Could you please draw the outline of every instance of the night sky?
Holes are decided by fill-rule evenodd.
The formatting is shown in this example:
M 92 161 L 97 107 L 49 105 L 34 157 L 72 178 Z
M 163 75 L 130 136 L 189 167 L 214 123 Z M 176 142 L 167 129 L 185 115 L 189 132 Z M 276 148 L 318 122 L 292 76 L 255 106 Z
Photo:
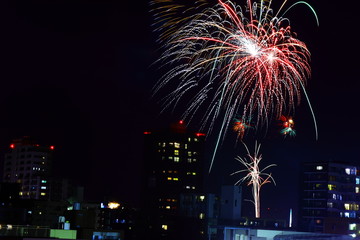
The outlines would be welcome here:
M 34 0 L 25 1 L 5 0 L 0 3 L 1 48 L 0 55 L 0 155 L 6 152 L 12 139 L 26 135 L 33 137 L 43 144 L 53 144 L 56 148 L 56 174 L 75 179 L 85 186 L 86 196 L 90 199 L 100 199 L 104 196 L 112 196 L 135 205 L 139 205 L 143 134 L 144 130 L 162 127 L 178 119 L 181 113 L 167 111 L 160 115 L 160 106 L 151 97 L 151 89 L 160 75 L 155 68 L 150 66 L 158 57 L 161 52 L 151 25 L 152 19 L 147 1 L 132 1 L 98 0 L 94 1 Z M 292 139 L 282 137 L 272 133 L 261 140 L 264 165 L 275 163 L 279 166 L 270 169 L 278 185 L 267 185 L 262 189 L 264 216 L 286 217 L 290 208 L 297 209 L 298 170 L 304 160 L 348 159 L 357 164 L 360 154 L 358 150 L 359 123 L 359 80 L 357 24 L 358 8 L 353 2 L 345 4 L 326 1 L 308 0 L 319 15 L 320 24 L 318 28 L 310 11 L 304 6 L 296 7 L 288 13 L 292 28 L 307 45 L 312 54 L 312 77 L 308 80 L 307 90 L 316 115 L 319 132 L 319 141 L 315 140 L 314 127 L 309 109 L 304 98 L 295 115 L 297 137 Z M 228 175 L 242 166 L 233 159 L 237 155 L 244 155 L 244 149 L 240 144 L 236 145 L 230 135 L 218 153 L 213 172 L 208 175 L 210 190 L 216 191 L 221 184 L 234 184 L 238 178 Z M 254 141 L 250 137 L 248 145 L 252 148 Z M 208 141 L 208 149 L 212 149 L 212 142 Z

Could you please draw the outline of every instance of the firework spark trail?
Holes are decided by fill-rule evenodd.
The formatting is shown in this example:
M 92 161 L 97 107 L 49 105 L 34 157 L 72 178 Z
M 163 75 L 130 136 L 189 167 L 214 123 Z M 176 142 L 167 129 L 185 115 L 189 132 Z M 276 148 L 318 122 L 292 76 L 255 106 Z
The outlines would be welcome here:
M 247 153 L 248 159 L 239 157 L 235 159 L 245 166 L 245 169 L 237 171 L 231 174 L 232 176 L 239 173 L 248 172 L 245 176 L 236 182 L 235 185 L 239 185 L 243 182 L 247 181 L 247 186 L 252 185 L 252 190 L 253 200 L 251 201 L 254 205 L 255 211 L 255 217 L 260 219 L 260 191 L 262 186 L 267 183 L 271 183 L 271 179 L 275 185 L 275 181 L 271 175 L 263 172 L 265 170 L 271 167 L 276 166 L 276 164 L 269 165 L 262 169 L 260 169 L 259 164 L 262 159 L 262 157 L 259 153 L 260 148 L 260 144 L 255 143 L 255 152 L 253 156 L 250 153 L 248 148 L 244 143 Z
M 317 138 L 317 128 L 315 116 L 305 90 L 306 80 L 310 77 L 311 71 L 309 63 L 310 59 L 310 53 L 305 44 L 296 38 L 290 27 L 289 19 L 279 15 L 285 1 L 276 15 L 272 16 L 271 2 L 260 1 L 260 8 L 249 0 L 245 10 L 229 1 L 225 2 L 220 1 L 214 8 L 208 8 L 192 17 L 179 22 L 179 29 L 171 28 L 171 34 L 166 35 L 165 51 L 159 61 L 173 67 L 163 76 L 155 87 L 154 94 L 164 87 L 177 81 L 175 89 L 163 99 L 164 108 L 177 105 L 181 99 L 186 99 L 189 92 L 196 90 L 182 119 L 192 119 L 194 114 L 203 106 L 207 109 L 201 125 L 202 129 L 213 129 L 216 120 L 221 122 L 214 153 L 211 162 L 210 171 L 214 161 L 217 150 L 235 114 L 240 115 L 243 120 L 250 119 L 255 128 L 267 127 L 269 122 L 273 119 L 278 119 L 282 115 L 287 115 L 295 110 L 295 106 L 299 104 L 301 99 L 301 92 L 304 93 L 312 114 Z M 305 4 L 310 7 L 306 2 L 301 1 L 293 4 L 290 8 L 300 3 Z

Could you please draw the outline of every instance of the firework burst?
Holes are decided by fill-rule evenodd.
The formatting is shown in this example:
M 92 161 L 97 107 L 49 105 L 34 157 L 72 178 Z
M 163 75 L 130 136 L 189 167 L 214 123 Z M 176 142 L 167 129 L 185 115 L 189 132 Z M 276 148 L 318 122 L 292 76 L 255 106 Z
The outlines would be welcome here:
M 291 116 L 289 117 L 281 116 L 280 121 L 282 121 L 282 128 L 280 132 L 282 135 L 287 136 L 295 137 L 296 136 L 296 132 L 294 128 L 295 123 Z
M 247 153 L 248 159 L 246 158 L 237 157 L 236 160 L 240 162 L 245 168 L 245 169 L 237 171 L 231 174 L 232 175 L 240 173 L 247 172 L 245 176 L 236 182 L 235 185 L 239 185 L 240 184 L 247 181 L 247 186 L 252 185 L 252 190 L 253 200 L 251 201 L 254 205 L 255 211 L 255 217 L 260 219 L 260 191 L 262 186 L 267 183 L 271 183 L 271 179 L 275 185 L 275 181 L 271 175 L 263 172 L 265 170 L 271 167 L 276 166 L 276 164 L 269 165 L 262 169 L 260 169 L 259 164 L 262 159 L 262 155 L 259 155 L 260 145 L 255 144 L 255 152 L 253 156 L 250 154 L 249 150 L 244 143 Z
M 217 5 L 194 15 L 191 19 L 186 19 L 184 25 L 166 37 L 165 51 L 159 61 L 171 66 L 170 70 L 163 76 L 155 87 L 155 93 L 165 86 L 173 85 L 174 89 L 163 99 L 164 109 L 171 106 L 176 106 L 183 98 L 189 103 L 182 118 L 191 120 L 195 113 L 204 109 L 201 130 L 207 128 L 209 132 L 214 128 L 214 123 L 220 121 L 218 138 L 212 161 L 213 162 L 217 147 L 225 135 L 231 121 L 235 115 L 240 115 L 242 119 L 248 119 L 257 129 L 267 125 L 273 118 L 278 119 L 282 115 L 294 111 L 296 105 L 300 103 L 302 91 L 305 95 L 314 119 L 316 136 L 317 132 L 315 117 L 305 90 L 306 80 L 310 77 L 311 71 L 309 63 L 310 59 L 310 53 L 305 44 L 296 38 L 290 27 L 289 20 L 280 15 L 284 3 L 275 15 L 270 7 L 271 1 L 261 0 L 259 4 L 248 1 L 244 10 L 230 1 L 224 2 L 220 0 Z M 308 4 L 300 0 L 289 8 L 299 3 Z
M 238 137 L 238 139 L 242 140 L 244 136 L 246 130 L 252 127 L 246 123 L 246 122 L 236 118 L 234 120 L 233 127 L 234 133 L 235 131 Z

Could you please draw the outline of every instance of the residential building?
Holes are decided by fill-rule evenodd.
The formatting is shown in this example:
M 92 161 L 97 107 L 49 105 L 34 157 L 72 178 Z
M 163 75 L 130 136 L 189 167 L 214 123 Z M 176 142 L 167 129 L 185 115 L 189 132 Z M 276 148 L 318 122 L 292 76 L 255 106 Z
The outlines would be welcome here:
M 170 239 L 181 238 L 182 229 L 188 224 L 188 234 L 193 229 L 197 234 L 202 235 L 206 234 L 204 227 L 205 219 L 205 197 L 203 187 L 204 181 L 203 176 L 203 157 L 205 134 L 196 132 L 192 132 L 187 130 L 184 123 L 181 121 L 161 131 L 144 132 L 145 144 L 144 158 L 145 172 L 145 188 L 144 203 L 145 207 L 149 212 L 149 216 L 154 216 L 149 220 L 150 228 L 164 239 Z
M 3 181 L 7 183 L 20 183 L 20 190 L 19 194 L 21 199 L 49 199 L 49 178 L 51 171 L 52 156 L 53 154 L 54 146 L 41 146 L 28 137 L 23 137 L 23 138 L 14 140 L 10 145 L 10 150 L 5 156 L 3 174 Z
M 326 162 L 308 162 L 304 164 L 303 177 L 303 189 L 301 198 L 300 226 L 301 230 L 322 233 L 347 234 L 354 236 L 359 236 L 360 210 L 359 211 L 360 199 L 360 168 L 352 164 L 328 161 Z

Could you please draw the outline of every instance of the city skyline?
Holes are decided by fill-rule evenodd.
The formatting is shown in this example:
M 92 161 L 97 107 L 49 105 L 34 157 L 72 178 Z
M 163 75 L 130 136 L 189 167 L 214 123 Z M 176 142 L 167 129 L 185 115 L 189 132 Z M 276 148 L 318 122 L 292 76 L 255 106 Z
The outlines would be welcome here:
M 91 198 L 100 195 L 118 195 L 120 199 L 138 204 L 140 171 L 143 157 L 141 152 L 143 131 L 160 128 L 179 120 L 181 113 L 168 111 L 161 113 L 160 107 L 151 97 L 151 89 L 159 77 L 155 68 L 149 66 L 158 58 L 160 51 L 151 25 L 152 18 L 149 5 L 145 1 L 138 5 L 129 2 L 121 3 L 114 1 L 96 1 L 92 2 L 78 1 L 71 3 L 59 0 L 55 3 L 39 2 L 18 2 L 4 1 L 1 8 L 3 52 L 1 59 L 2 65 L 0 87 L 1 91 L 0 106 L 2 110 L 0 145 L 4 154 L 12 139 L 26 135 L 55 146 L 60 169 L 83 183 L 86 189 L 93 188 L 87 193 Z M 293 29 L 308 46 L 311 53 L 312 78 L 308 80 L 307 90 L 313 106 L 319 129 L 319 141 L 315 140 L 311 115 L 304 100 L 297 109 L 295 117 L 297 136 L 285 138 L 275 131 L 262 141 L 263 164 L 274 163 L 279 165 L 270 171 L 277 182 L 277 186 L 266 185 L 261 193 L 265 196 L 272 192 L 277 193 L 277 199 L 265 199 L 264 207 L 283 206 L 281 199 L 287 199 L 286 210 L 278 209 L 281 216 L 287 215 L 290 207 L 297 201 L 296 192 L 292 190 L 299 180 L 289 170 L 296 171 L 302 160 L 333 159 L 339 160 L 350 159 L 356 161 L 359 157 L 356 137 L 360 131 L 355 126 L 358 120 L 355 110 L 359 101 L 356 96 L 357 86 L 357 68 L 352 56 L 357 56 L 356 47 L 351 44 L 357 6 L 344 6 L 333 3 L 322 4 L 308 0 L 318 14 L 320 23 L 318 28 L 310 13 L 300 8 L 289 12 Z M 234 156 L 244 153 L 238 143 L 236 148 L 230 133 L 220 150 L 214 166 L 217 170 L 207 176 L 215 190 L 220 183 L 235 183 L 237 179 L 229 175 L 239 168 Z M 210 135 L 208 145 L 212 148 L 213 140 Z M 246 136 L 248 140 L 251 146 L 252 137 Z M 289 197 L 288 192 L 295 194 Z M 98 180 L 101 187 L 96 186 Z

